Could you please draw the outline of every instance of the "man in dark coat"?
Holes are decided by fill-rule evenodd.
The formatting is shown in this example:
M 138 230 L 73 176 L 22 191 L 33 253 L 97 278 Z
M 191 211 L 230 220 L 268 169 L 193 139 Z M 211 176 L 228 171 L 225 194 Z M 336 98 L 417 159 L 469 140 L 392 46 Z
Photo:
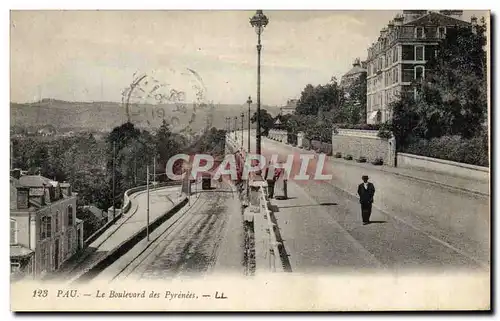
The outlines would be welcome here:
M 363 226 L 369 223 L 372 207 L 373 199 L 375 192 L 374 185 L 370 182 L 368 182 L 368 178 L 367 174 L 362 176 L 363 183 L 359 184 L 358 189 L 358 194 L 360 198 L 361 210 L 362 214 Z

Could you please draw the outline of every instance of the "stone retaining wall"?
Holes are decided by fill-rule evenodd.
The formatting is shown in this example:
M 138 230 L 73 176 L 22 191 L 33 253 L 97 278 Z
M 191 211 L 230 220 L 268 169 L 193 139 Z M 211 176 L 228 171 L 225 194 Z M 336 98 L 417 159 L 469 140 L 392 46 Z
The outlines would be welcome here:
M 341 153 L 343 157 L 350 154 L 355 160 L 361 157 L 365 157 L 369 163 L 377 158 L 381 158 L 384 164 L 390 166 L 395 166 L 396 156 L 396 143 L 394 138 L 386 139 L 378 137 L 378 131 L 372 130 L 339 129 L 338 129 L 332 133 L 332 154 Z

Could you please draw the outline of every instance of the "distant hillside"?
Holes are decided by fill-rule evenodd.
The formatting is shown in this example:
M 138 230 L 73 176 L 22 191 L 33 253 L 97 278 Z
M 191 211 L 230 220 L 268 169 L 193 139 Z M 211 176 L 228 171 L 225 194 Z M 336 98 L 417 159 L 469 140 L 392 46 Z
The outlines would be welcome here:
M 10 115 L 11 127 L 39 127 L 47 125 L 52 125 L 58 130 L 65 128 L 76 128 L 96 130 L 111 130 L 127 121 L 127 117 L 125 109 L 121 103 L 109 102 L 72 102 L 50 99 L 45 99 L 40 102 L 19 104 L 11 102 Z M 170 124 L 173 116 L 177 117 L 179 122 L 177 128 L 184 128 L 191 119 L 194 132 L 204 127 L 208 119 L 212 119 L 212 126 L 223 129 L 225 125 L 225 118 L 239 116 L 243 112 L 247 115 L 248 105 L 236 105 L 220 104 L 210 108 L 197 109 L 194 118 L 189 107 L 187 113 L 173 112 L 173 106 L 158 106 L 146 105 L 134 106 L 131 121 L 139 127 L 150 128 L 156 128 L 161 124 L 163 117 L 157 112 L 158 108 L 165 110 L 165 118 Z M 275 117 L 279 112 L 279 107 L 262 106 Z M 252 106 L 252 114 L 255 110 L 255 106 Z M 238 121 L 238 127 L 242 122 Z

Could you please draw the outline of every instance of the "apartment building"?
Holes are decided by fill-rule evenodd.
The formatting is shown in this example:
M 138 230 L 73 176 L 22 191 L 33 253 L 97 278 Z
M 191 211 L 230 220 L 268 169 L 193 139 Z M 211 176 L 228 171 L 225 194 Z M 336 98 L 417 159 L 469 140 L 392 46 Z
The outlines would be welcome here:
M 404 10 L 402 14 L 397 15 L 388 25 L 381 30 L 379 39 L 368 48 L 368 56 L 366 60 L 367 70 L 367 123 L 371 124 L 384 122 L 392 117 L 389 107 L 390 103 L 396 100 L 402 92 L 412 90 L 411 83 L 415 80 L 422 79 L 429 70 L 426 70 L 426 62 L 433 56 L 437 54 L 437 47 L 441 39 L 445 38 L 447 31 L 453 28 L 470 25 L 467 21 L 462 20 L 463 10 L 442 10 L 438 12 L 423 10 Z M 476 20 L 472 17 L 471 22 Z
M 10 225 L 11 271 L 13 278 L 31 277 L 36 278 L 57 270 L 65 261 L 83 247 L 83 221 L 76 219 L 76 206 L 77 194 L 72 192 L 70 183 L 60 183 L 38 175 L 21 175 L 19 170 L 13 170 L 10 180 Z

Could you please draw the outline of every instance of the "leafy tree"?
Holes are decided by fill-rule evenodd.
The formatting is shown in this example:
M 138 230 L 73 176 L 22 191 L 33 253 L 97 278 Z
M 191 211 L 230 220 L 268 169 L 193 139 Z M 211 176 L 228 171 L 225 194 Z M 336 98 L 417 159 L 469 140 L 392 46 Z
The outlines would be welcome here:
M 338 110 L 343 100 L 343 94 L 336 79 L 332 78 L 331 82 L 325 85 L 319 85 L 315 87 L 310 84 L 306 85 L 297 104 L 296 112 L 299 114 L 308 115 L 318 115 L 318 113 Z
M 429 140 L 436 137 L 457 135 L 466 138 L 480 135 L 487 115 L 487 86 L 486 53 L 484 49 L 486 42 L 486 26 L 483 19 L 480 24 L 473 28 L 467 27 L 450 28 L 445 39 L 439 45 L 436 57 L 431 57 L 426 66 L 425 79 L 413 82 L 413 88 L 419 93 L 415 96 L 411 94 L 403 94 L 400 99 L 392 104 L 393 118 L 390 124 L 398 142 L 399 148 L 403 148 L 420 139 Z
M 366 105 L 367 97 L 366 93 L 367 87 L 366 74 L 362 74 L 357 78 L 351 86 L 347 89 L 342 102 L 339 113 L 338 121 L 343 123 L 354 124 L 364 123 L 366 120 Z
M 427 105 L 430 113 L 426 119 L 431 126 L 445 126 L 444 130 L 431 137 L 435 137 L 441 134 L 454 135 L 460 135 L 467 138 L 475 135 L 487 117 L 487 84 L 486 53 L 484 49 L 486 42 L 486 25 L 483 18 L 482 23 L 474 27 L 466 27 L 450 28 L 445 39 L 441 43 L 438 49 L 437 57 L 429 62 L 427 66 L 430 72 L 426 73 L 426 79 L 421 85 L 421 101 Z
M 261 109 L 260 112 L 260 125 L 263 129 L 262 135 L 267 136 L 270 129 L 274 128 L 274 121 L 275 121 L 271 114 L 268 113 L 266 109 Z M 257 112 L 255 112 L 251 118 L 251 123 L 256 123 L 257 119 Z

